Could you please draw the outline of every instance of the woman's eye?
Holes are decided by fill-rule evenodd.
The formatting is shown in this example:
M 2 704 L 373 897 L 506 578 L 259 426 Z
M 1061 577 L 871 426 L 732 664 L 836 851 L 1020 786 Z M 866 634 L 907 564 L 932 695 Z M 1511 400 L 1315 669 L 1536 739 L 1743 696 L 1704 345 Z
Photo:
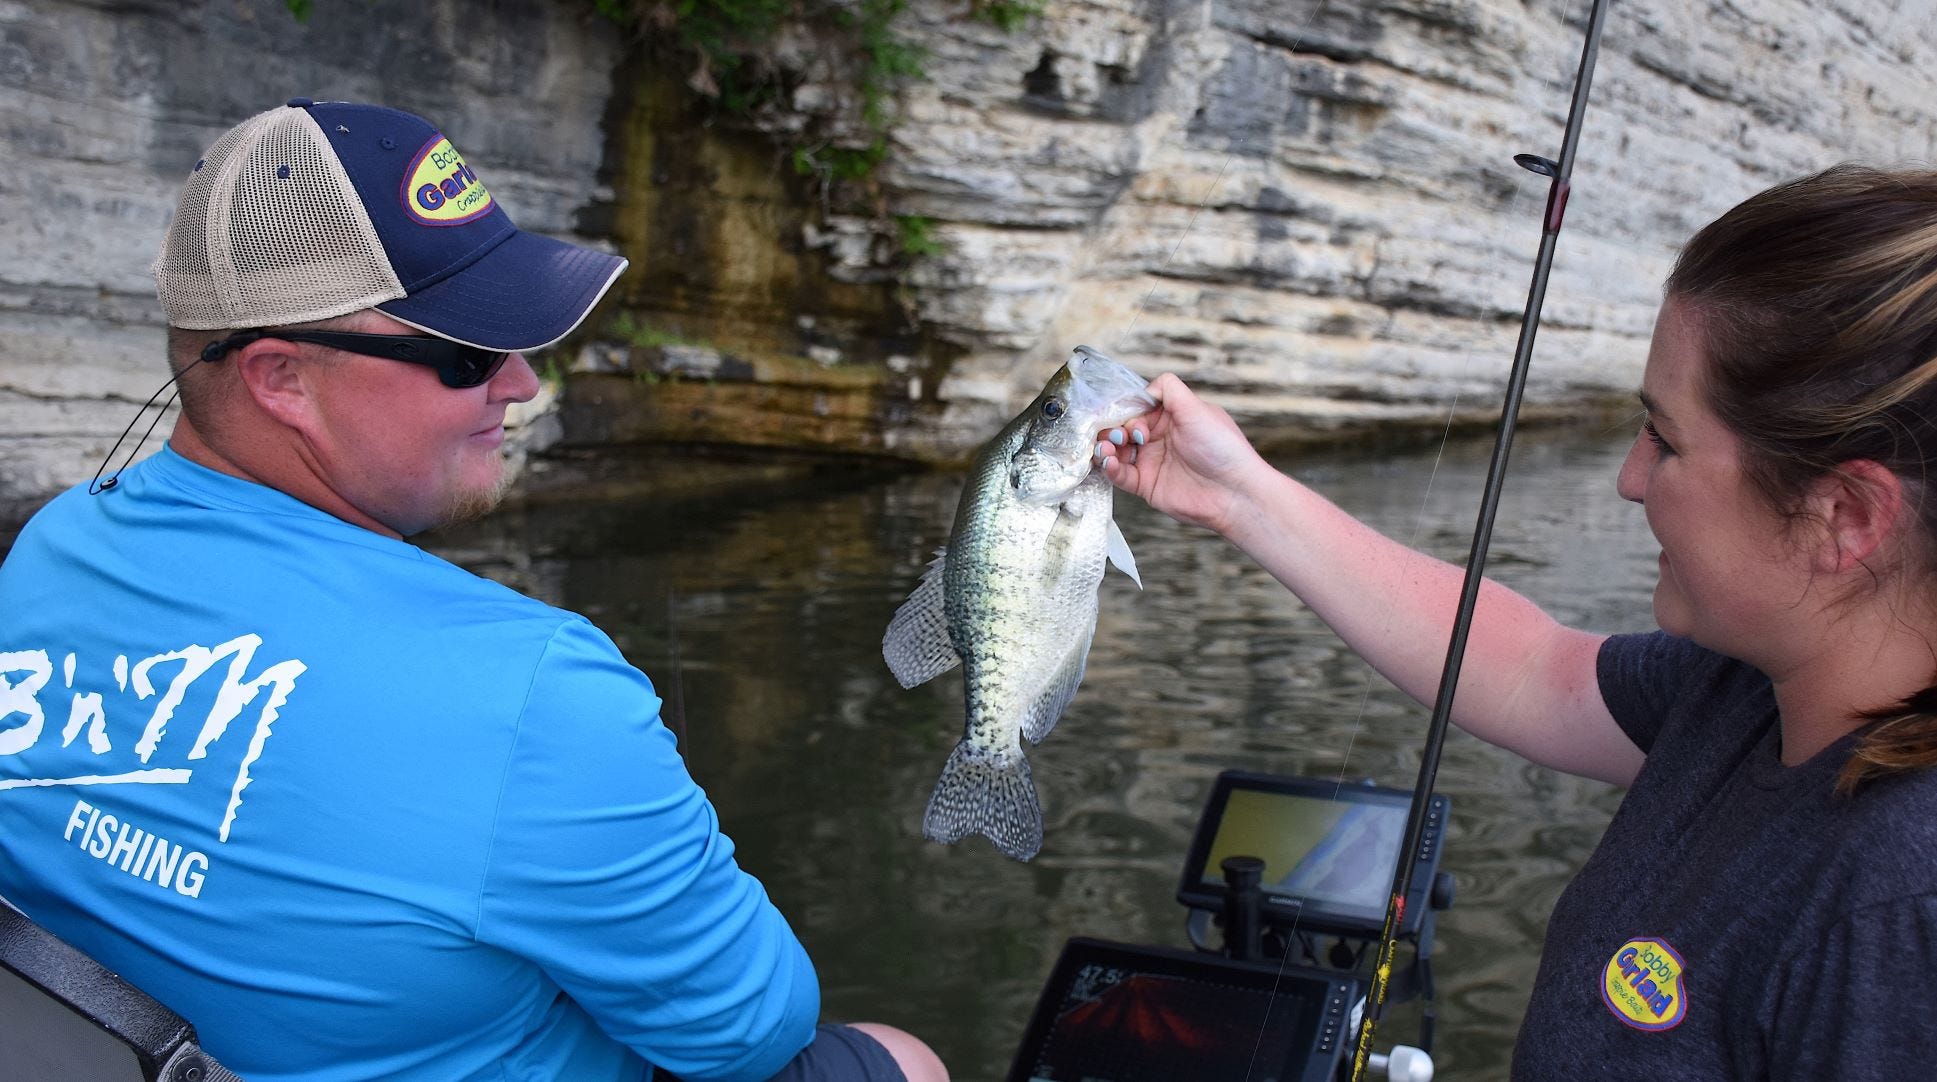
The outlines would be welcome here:
M 1043 417 L 1053 420 L 1064 414 L 1064 406 L 1060 401 L 1052 399 L 1045 402 L 1042 408 Z
M 1672 454 L 1674 450 L 1661 435 L 1651 420 L 1644 420 L 1642 427 L 1645 435 L 1656 447 L 1659 451 L 1665 454 Z

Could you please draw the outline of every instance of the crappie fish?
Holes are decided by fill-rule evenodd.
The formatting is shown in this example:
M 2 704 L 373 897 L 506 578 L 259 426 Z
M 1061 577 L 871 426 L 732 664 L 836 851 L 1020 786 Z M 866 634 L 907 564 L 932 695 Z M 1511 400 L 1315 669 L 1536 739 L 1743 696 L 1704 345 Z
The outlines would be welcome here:
M 1028 861 L 1041 847 L 1043 816 L 1021 741 L 1040 742 L 1059 720 L 1081 681 L 1098 614 L 1098 589 L 1107 559 L 1141 585 L 1131 553 L 1112 517 L 1112 485 L 1092 464 L 1095 435 L 1155 407 L 1143 378 L 1091 347 L 1079 346 L 1031 405 L 976 454 L 956 512 L 951 535 L 883 636 L 883 656 L 903 687 L 914 687 L 962 663 L 965 669 L 965 734 L 946 762 L 924 817 L 924 835 L 947 844 L 980 832 L 1011 858 Z

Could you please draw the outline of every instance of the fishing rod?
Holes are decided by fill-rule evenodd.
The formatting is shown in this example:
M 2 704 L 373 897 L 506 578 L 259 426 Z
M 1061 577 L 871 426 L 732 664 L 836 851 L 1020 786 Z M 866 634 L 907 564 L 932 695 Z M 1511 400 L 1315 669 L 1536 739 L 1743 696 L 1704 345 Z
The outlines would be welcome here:
M 1351 1081 L 1362 1080 L 1371 1054 L 1375 1029 L 1382 1016 L 1416 856 L 1421 849 L 1429 805 L 1450 720 L 1451 708 L 1475 609 L 1551 267 L 1570 192 L 1570 179 L 1599 45 L 1608 0 L 1593 0 L 1559 159 L 1529 154 L 1515 154 L 1515 161 L 1525 169 L 1551 178 L 1541 239 L 1502 410 L 1501 421 L 1486 479 L 1446 658 L 1412 796 L 1403 846 L 1399 852 L 1372 983 L 1361 1022 Z

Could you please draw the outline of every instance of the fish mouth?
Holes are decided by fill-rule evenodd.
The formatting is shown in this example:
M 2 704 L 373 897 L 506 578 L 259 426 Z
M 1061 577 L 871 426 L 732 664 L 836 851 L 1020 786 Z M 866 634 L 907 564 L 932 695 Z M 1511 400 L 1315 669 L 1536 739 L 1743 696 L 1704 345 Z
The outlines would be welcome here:
M 1087 414 L 1098 428 L 1114 426 L 1157 407 L 1157 401 L 1148 394 L 1148 381 L 1121 363 L 1089 345 L 1077 345 L 1067 365 L 1072 377 L 1071 412 Z
M 1054 395 L 1064 408 L 1033 426 L 1027 439 L 1010 460 L 1009 485 L 1023 503 L 1038 506 L 1057 504 L 1066 499 L 1090 476 L 1094 463 L 1092 455 L 1097 431 L 1121 424 L 1156 407 L 1144 377 L 1092 347 L 1079 345 L 1045 392 Z
M 1114 427 L 1157 408 L 1159 402 L 1146 391 L 1140 389 L 1130 394 L 1112 401 L 1099 415 L 1098 428 Z

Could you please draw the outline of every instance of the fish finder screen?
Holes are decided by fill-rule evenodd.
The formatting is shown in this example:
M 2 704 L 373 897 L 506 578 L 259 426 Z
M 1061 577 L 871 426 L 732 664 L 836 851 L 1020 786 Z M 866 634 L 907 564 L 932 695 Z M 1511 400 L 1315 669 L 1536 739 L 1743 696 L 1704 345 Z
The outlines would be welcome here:
M 1202 871 L 1202 882 L 1210 886 L 1223 886 L 1222 859 L 1232 856 L 1252 856 L 1265 860 L 1261 886 L 1269 894 L 1292 897 L 1329 911 L 1381 922 L 1385 913 L 1396 860 L 1404 838 L 1408 807 L 1384 804 L 1340 802 L 1278 792 L 1232 788 Z
M 1301 1066 L 1315 1026 L 1315 1004 L 1307 997 L 1183 976 L 1095 963 L 1078 967 L 1056 1006 L 1053 1022 L 1027 1071 L 1030 1082 L 1176 1082 L 1182 1078 L 1209 1082 L 1269 1082 L 1302 1077 Z

